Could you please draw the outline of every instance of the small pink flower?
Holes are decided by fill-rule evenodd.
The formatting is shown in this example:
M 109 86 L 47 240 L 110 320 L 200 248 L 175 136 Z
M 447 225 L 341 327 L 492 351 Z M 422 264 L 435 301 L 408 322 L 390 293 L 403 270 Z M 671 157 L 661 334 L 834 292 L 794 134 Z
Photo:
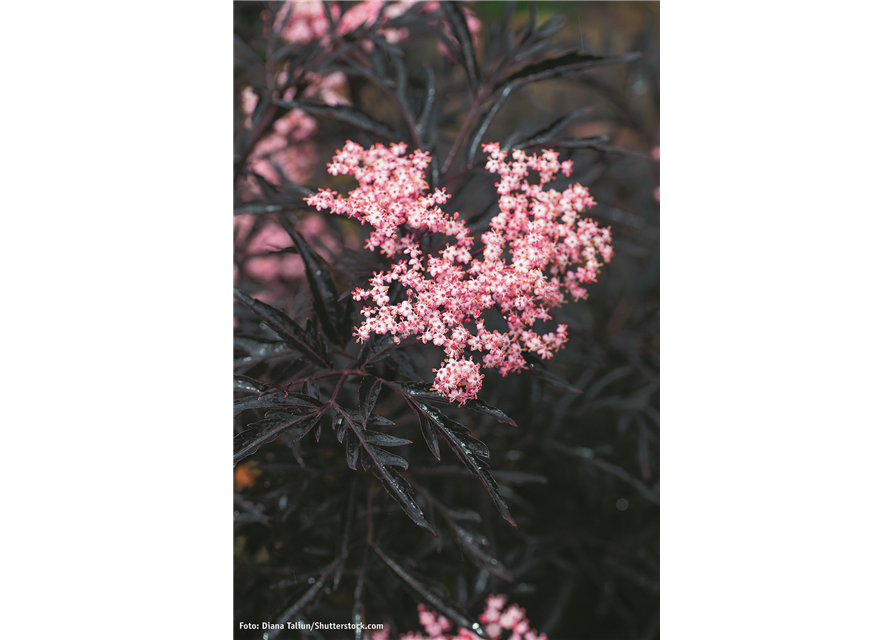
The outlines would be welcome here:
M 544 634 L 539 635 L 531 628 L 522 608 L 512 604 L 506 614 L 512 623 L 507 626 L 494 623 L 486 625 L 486 620 L 506 618 L 501 614 L 506 602 L 505 596 L 492 596 L 488 598 L 487 607 L 479 619 L 485 623 L 484 629 L 491 638 L 497 640 L 501 637 L 503 629 L 511 630 L 511 640 L 549 640 Z M 474 640 L 478 637 L 469 629 L 459 628 L 456 635 L 446 635 L 452 624 L 444 617 L 436 614 L 420 604 L 418 608 L 420 622 L 425 629 L 426 636 L 420 632 L 410 632 L 400 636 L 399 640 Z M 389 640 L 389 630 L 386 624 L 383 630 L 364 634 L 365 640 Z

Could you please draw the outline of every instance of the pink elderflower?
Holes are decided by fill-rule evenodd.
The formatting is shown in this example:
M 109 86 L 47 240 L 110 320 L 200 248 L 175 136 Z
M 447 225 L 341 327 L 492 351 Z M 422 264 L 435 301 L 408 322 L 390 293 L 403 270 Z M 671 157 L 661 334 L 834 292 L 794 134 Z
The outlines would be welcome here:
M 325 45 L 330 44 L 329 23 L 321 0 L 301 0 L 283 3 L 274 20 L 274 29 L 279 29 L 283 40 L 290 43 L 305 44 L 314 41 L 320 41 Z M 343 36 L 361 27 L 373 24 L 381 14 L 383 21 L 399 17 L 418 6 L 423 13 L 434 13 L 440 9 L 438 1 L 420 3 L 416 0 L 400 0 L 389 2 L 382 0 L 365 0 L 357 3 L 346 11 L 341 19 L 341 9 L 335 2 L 329 5 L 333 20 L 337 21 L 337 33 Z M 377 31 L 389 43 L 394 44 L 405 40 L 410 33 L 407 28 L 382 28 Z M 478 35 L 482 25 L 479 19 L 466 7 L 462 7 L 471 34 L 476 45 Z M 447 22 L 445 28 L 446 35 L 458 45 Z M 447 51 L 441 42 L 442 52 Z M 366 47 L 372 43 L 365 42 Z
M 327 45 L 330 40 L 328 19 L 321 0 L 301 0 L 285 2 L 277 13 L 274 22 L 274 29 L 279 29 L 283 40 L 290 43 L 303 44 L 318 40 Z M 340 21 L 341 13 L 340 7 L 333 2 L 329 7 L 333 18 L 338 24 L 337 31 L 339 35 L 345 35 L 365 25 L 374 23 L 385 4 L 384 0 L 365 0 L 356 4 L 346 11 Z M 389 3 L 385 9 L 384 18 L 396 17 L 406 12 L 415 3 L 411 2 Z M 408 33 L 407 29 L 382 29 L 378 32 L 389 42 L 393 44 L 406 38 Z
M 366 246 L 394 260 L 389 271 L 375 274 L 368 289 L 356 289 L 353 299 L 373 302 L 362 310 L 365 320 L 354 333 L 361 342 L 376 334 L 394 336 L 395 343 L 409 335 L 442 348 L 446 357 L 437 370 L 433 389 L 460 404 L 477 396 L 483 382 L 481 367 L 498 369 L 503 376 L 526 368 L 525 351 L 547 360 L 568 341 L 566 324 L 544 334 L 534 328 L 537 322 L 551 320 L 550 310 L 564 303 L 566 294 L 576 300 L 586 297 L 585 284 L 596 282 L 598 271 L 613 255 L 609 230 L 580 215 L 595 204 L 587 189 L 576 183 L 561 191 L 543 188 L 558 172 L 571 176 L 572 161 L 559 162 L 556 152 L 546 149 L 538 156 L 515 150 L 510 161 L 497 142 L 483 145 L 489 156 L 486 169 L 501 176 L 496 184 L 500 210 L 481 237 L 482 246 L 474 250 L 474 240 L 458 214 L 448 214 L 440 208 L 450 196 L 441 189 L 431 191 L 424 175 L 431 158 L 419 149 L 408 155 L 405 143 L 365 148 L 349 140 L 328 165 L 328 173 L 353 175 L 360 185 L 346 197 L 326 189 L 306 199 L 311 206 L 356 219 L 373 227 Z M 420 239 L 438 233 L 452 239 L 436 254 L 424 254 Z M 484 315 L 489 308 L 499 312 L 508 328 L 497 331 L 486 326 Z M 390 291 L 395 282 L 403 287 L 406 299 L 392 304 Z M 539 184 L 531 185 L 526 179 L 531 170 L 539 173 Z M 472 351 L 481 352 L 481 365 L 469 357 Z
M 478 618 L 484 629 L 493 640 L 502 640 L 505 630 L 511 633 L 505 636 L 506 640 L 549 640 L 546 636 L 531 629 L 524 610 L 513 603 L 507 610 L 503 611 L 507 601 L 504 595 L 490 595 L 487 600 L 485 611 Z M 447 635 L 452 625 L 445 617 L 438 615 L 419 604 L 419 620 L 425 630 L 425 634 L 418 632 L 411 632 L 400 636 L 398 640 L 474 640 L 479 637 L 469 629 L 459 628 L 456 635 Z M 389 628 L 366 635 L 367 640 L 390 640 Z

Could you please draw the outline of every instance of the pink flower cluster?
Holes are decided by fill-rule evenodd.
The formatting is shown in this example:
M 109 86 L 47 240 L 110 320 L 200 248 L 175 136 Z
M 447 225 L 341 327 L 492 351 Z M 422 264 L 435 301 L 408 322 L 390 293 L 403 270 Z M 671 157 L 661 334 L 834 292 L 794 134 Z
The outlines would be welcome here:
M 360 184 L 347 198 L 325 189 L 306 200 L 314 207 L 355 218 L 374 227 L 366 246 L 396 260 L 389 271 L 374 274 L 368 289 L 356 289 L 354 298 L 375 302 L 362 310 L 366 319 L 355 333 L 359 341 L 368 340 L 372 334 L 393 334 L 395 342 L 413 334 L 444 349 L 446 358 L 437 371 L 434 389 L 460 404 L 477 396 L 482 384 L 481 366 L 467 355 L 467 351 L 483 352 L 482 363 L 485 368 L 497 368 L 502 375 L 528 368 L 522 353 L 532 352 L 547 360 L 567 342 L 567 325 L 559 325 L 556 330 L 542 335 L 532 328 L 538 320 L 551 321 L 549 310 L 564 303 L 566 293 L 576 300 L 586 296 L 585 284 L 595 282 L 600 266 L 612 258 L 610 231 L 579 215 L 595 204 L 586 188 L 577 183 L 560 192 L 542 188 L 560 171 L 570 176 L 572 161 L 558 162 L 558 155 L 550 149 L 534 156 L 515 149 L 510 163 L 497 142 L 483 145 L 489 156 L 486 169 L 501 176 L 497 188 L 500 211 L 481 238 L 483 246 L 474 251 L 474 239 L 457 213 L 449 215 L 440 208 L 450 196 L 440 189 L 430 191 L 424 174 L 431 157 L 418 149 L 408 156 L 405 143 L 365 148 L 349 140 L 328 165 L 331 175 L 352 174 Z M 435 255 L 424 255 L 420 239 L 439 233 L 454 239 Z M 487 329 L 484 314 L 491 309 L 498 311 L 507 325 L 507 331 Z M 390 287 L 398 282 L 407 298 L 392 304 Z M 539 172 L 539 184 L 532 185 L 526 180 L 530 170 Z
M 487 599 L 485 611 L 479 616 L 479 620 L 484 626 L 486 633 L 494 640 L 502 638 L 504 631 L 511 631 L 506 640 L 549 640 L 544 634 L 537 634 L 536 630 L 531 629 L 524 609 L 515 604 L 505 609 L 507 599 L 502 595 L 490 595 Z M 479 637 L 466 628 L 459 628 L 456 635 L 446 635 L 452 624 L 444 617 L 436 614 L 420 604 L 418 605 L 419 619 L 427 635 L 417 632 L 412 632 L 400 636 L 399 640 L 475 640 Z M 383 631 L 373 632 L 369 640 L 389 640 L 389 631 L 386 627 Z

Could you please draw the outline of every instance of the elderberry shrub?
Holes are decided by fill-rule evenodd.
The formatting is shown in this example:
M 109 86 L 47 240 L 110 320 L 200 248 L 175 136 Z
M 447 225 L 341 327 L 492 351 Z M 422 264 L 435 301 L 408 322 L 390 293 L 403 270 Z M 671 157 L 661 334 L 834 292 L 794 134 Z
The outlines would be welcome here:
M 538 631 L 553 638 L 645 638 L 658 636 L 659 427 L 658 80 L 657 3 L 238 2 L 235 4 L 234 316 L 235 632 L 238 637 L 399 637 L 424 626 L 429 634 L 444 629 L 470 637 Z M 384 631 L 313 629 L 312 623 L 386 624 Z M 505 603 L 512 603 L 502 627 L 496 622 Z

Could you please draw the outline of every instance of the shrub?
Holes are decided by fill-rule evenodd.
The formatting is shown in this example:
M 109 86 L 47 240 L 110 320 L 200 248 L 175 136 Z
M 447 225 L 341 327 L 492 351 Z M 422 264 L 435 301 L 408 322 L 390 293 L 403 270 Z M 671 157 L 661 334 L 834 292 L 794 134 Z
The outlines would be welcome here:
M 657 634 L 658 562 L 658 343 L 657 156 L 656 108 L 626 96 L 644 84 L 656 96 L 656 45 L 647 20 L 632 53 L 585 52 L 563 32 L 563 15 L 538 22 L 535 3 L 517 12 L 511 3 L 236 3 L 234 409 L 236 628 L 239 621 L 387 623 L 389 633 L 415 633 L 419 611 L 430 637 L 450 629 L 483 637 L 499 631 L 498 619 L 477 621 L 475 611 L 493 616 L 510 601 L 523 604 L 538 629 L 555 637 L 646 637 Z M 516 604 L 502 627 L 523 638 L 530 625 Z M 612 12 L 599 8 L 601 28 L 612 23 Z M 270 639 L 283 632 L 276 626 L 263 632 Z M 320 638 L 318 630 L 286 632 Z

